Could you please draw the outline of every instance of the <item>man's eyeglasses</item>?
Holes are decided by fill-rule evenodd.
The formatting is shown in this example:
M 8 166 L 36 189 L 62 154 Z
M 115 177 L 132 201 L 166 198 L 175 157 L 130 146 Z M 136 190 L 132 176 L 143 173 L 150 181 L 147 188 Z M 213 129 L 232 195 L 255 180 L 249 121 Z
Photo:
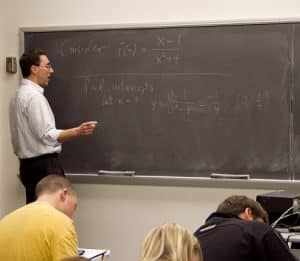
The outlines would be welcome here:
M 36 66 L 45 68 L 49 70 L 53 69 L 53 68 L 51 64 L 48 64 L 44 65 L 36 65 Z

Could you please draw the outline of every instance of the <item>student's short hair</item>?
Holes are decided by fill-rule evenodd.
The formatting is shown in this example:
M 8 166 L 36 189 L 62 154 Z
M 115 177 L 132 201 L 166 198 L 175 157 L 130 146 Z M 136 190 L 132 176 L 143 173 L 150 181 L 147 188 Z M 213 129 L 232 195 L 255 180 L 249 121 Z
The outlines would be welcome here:
M 52 194 L 56 192 L 61 189 L 65 189 L 64 188 L 68 189 L 69 193 L 75 196 L 77 196 L 77 195 L 72 185 L 68 179 L 64 176 L 55 174 L 52 174 L 45 177 L 39 181 L 36 187 L 36 196 L 38 197 L 43 194 Z
M 202 259 L 202 254 L 199 243 L 196 237 L 185 228 L 175 223 L 165 223 L 151 230 L 146 237 L 142 246 L 141 252 L 140 261 L 191 261 L 193 255 L 199 255 L 199 261 L 203 260 Z
M 31 73 L 31 66 L 34 65 L 40 65 L 40 56 L 42 55 L 46 55 L 47 57 L 47 53 L 43 50 L 39 49 L 34 49 L 23 53 L 23 54 L 20 58 L 19 62 L 21 69 L 22 74 L 24 78 L 27 78 Z
M 261 205 L 260 203 L 246 196 L 242 195 L 234 195 L 227 198 L 221 203 L 219 205 L 217 208 L 217 212 L 234 215 L 237 216 L 244 212 L 246 208 L 252 209 L 251 210 L 252 214 L 255 219 L 256 219 L 260 218 L 264 220 L 264 222 L 268 224 L 269 222 L 268 214 L 267 213 Z

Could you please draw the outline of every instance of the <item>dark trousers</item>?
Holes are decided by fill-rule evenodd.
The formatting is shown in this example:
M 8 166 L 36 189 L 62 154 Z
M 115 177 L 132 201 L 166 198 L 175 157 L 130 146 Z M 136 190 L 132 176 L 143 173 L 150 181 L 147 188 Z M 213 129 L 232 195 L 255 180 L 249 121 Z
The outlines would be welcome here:
M 26 204 L 30 203 L 36 200 L 35 188 L 38 182 L 47 175 L 52 174 L 64 175 L 64 171 L 62 167 L 57 153 L 50 154 L 45 154 L 37 157 L 25 159 L 20 159 L 20 177 L 21 181 L 25 187 L 26 191 Z

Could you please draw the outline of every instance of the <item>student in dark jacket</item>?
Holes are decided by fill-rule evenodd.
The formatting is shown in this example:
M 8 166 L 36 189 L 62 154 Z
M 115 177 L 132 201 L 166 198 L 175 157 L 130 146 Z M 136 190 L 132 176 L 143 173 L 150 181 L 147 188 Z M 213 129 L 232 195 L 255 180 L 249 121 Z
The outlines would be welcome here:
M 195 233 L 200 243 L 203 254 L 203 260 L 208 261 L 267 261 L 292 261 L 299 260 L 291 253 L 289 248 L 278 233 L 273 230 L 268 224 L 268 217 L 266 212 L 259 203 L 245 196 L 231 196 L 223 201 L 218 207 L 216 212 L 211 214 L 207 219 L 204 225 L 199 228 Z

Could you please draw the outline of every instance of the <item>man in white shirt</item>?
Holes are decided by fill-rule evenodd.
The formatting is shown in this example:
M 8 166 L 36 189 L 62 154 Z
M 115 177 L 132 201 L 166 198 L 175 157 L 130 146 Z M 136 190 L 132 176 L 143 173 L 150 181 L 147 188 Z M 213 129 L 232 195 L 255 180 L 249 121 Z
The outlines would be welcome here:
M 76 127 L 64 130 L 56 129 L 54 116 L 50 106 L 44 95 L 44 88 L 47 86 L 51 76 L 54 72 L 53 68 L 47 56 L 47 53 L 39 49 L 35 49 L 24 53 L 20 59 L 20 63 L 23 79 L 14 96 L 11 100 L 9 111 L 10 121 L 11 136 L 14 152 L 20 160 L 20 178 L 26 190 L 26 204 L 35 201 L 35 188 L 37 183 L 44 177 L 52 173 L 59 173 L 64 176 L 64 171 L 59 160 L 58 156 L 61 151 L 61 144 L 64 142 L 79 136 L 91 135 L 93 132 L 97 123 L 96 121 L 85 122 Z

